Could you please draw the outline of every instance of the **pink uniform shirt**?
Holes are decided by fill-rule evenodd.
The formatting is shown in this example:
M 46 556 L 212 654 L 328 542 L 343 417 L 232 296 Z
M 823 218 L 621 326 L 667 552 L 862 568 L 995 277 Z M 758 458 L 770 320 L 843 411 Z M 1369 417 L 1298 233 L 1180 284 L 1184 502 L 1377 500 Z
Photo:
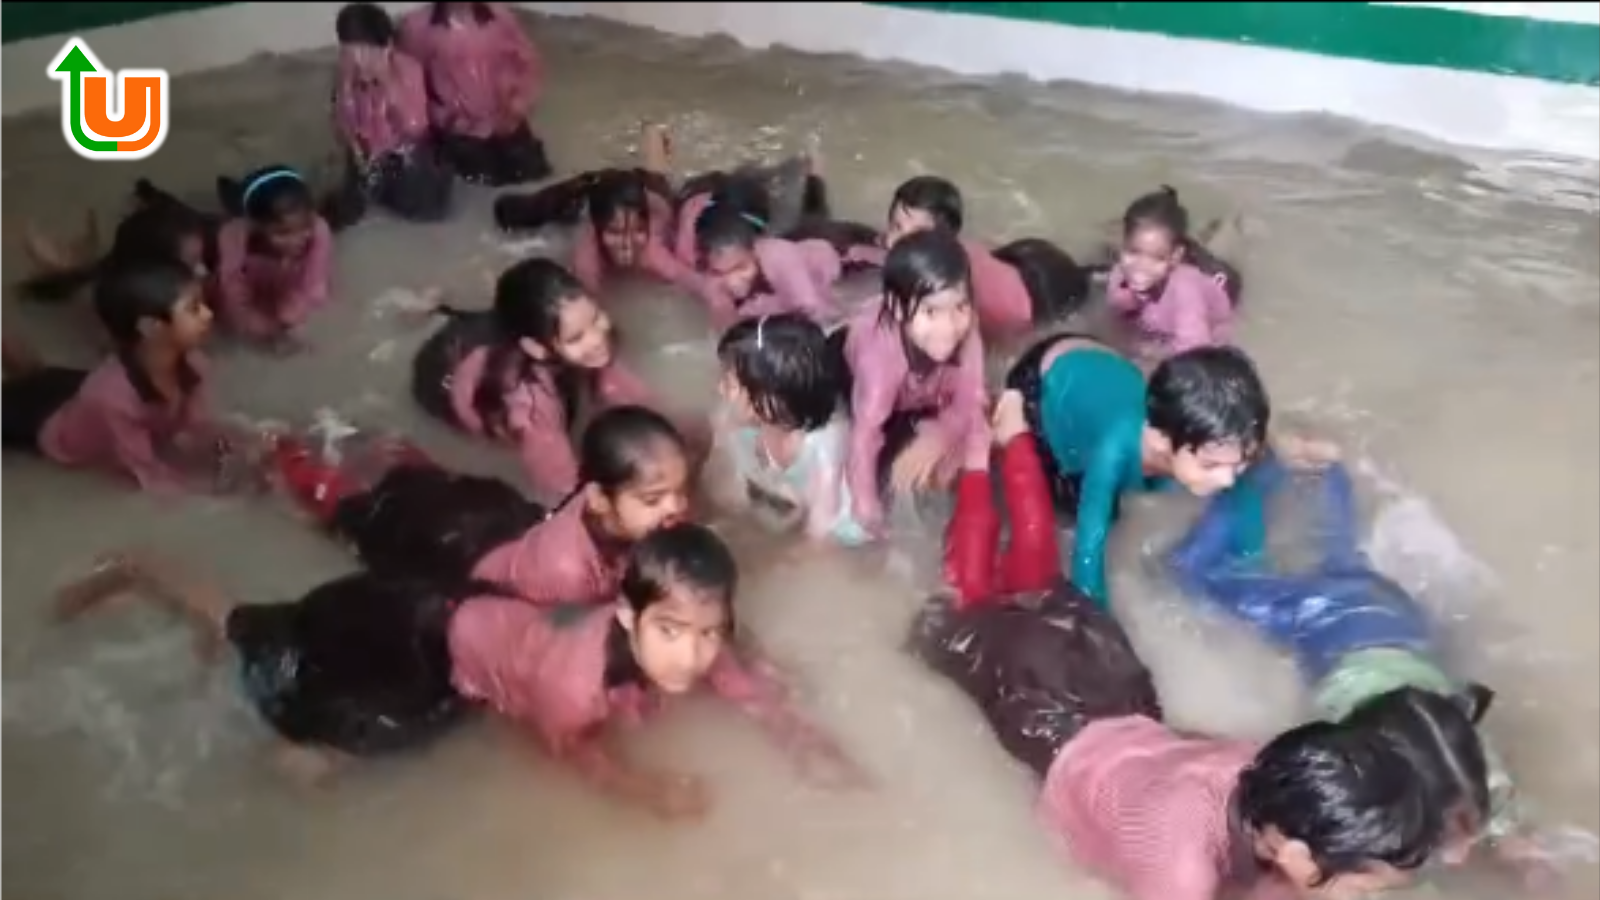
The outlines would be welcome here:
M 285 259 L 250 252 L 252 226 L 247 219 L 231 219 L 220 227 L 217 240 L 218 259 L 213 304 L 225 327 L 241 335 L 258 338 L 270 337 L 303 325 L 310 315 L 328 302 L 330 296 L 333 252 L 331 229 L 320 216 L 315 219 L 310 246 L 298 257 Z
M 369 159 L 414 145 L 426 138 L 429 128 L 426 87 L 421 66 L 410 56 L 397 52 L 391 52 L 387 71 L 375 78 L 361 72 L 349 58 L 349 53 L 341 52 L 334 106 L 335 126 L 345 143 Z
M 1107 302 L 1121 314 L 1135 321 L 1141 331 L 1158 342 L 1164 356 L 1199 347 L 1225 344 L 1230 340 L 1234 314 L 1233 306 L 1222 286 L 1196 267 L 1180 263 L 1157 292 L 1141 294 L 1129 288 L 1120 267 L 1114 267 L 1108 277 Z
M 691 264 L 683 264 L 674 253 L 673 235 L 674 221 L 670 201 L 652 192 L 648 192 L 648 232 L 645 246 L 637 268 L 664 281 L 686 289 L 698 291 L 698 279 Z M 582 221 L 574 238 L 572 271 L 592 296 L 598 297 L 603 289 L 606 273 L 606 263 L 599 236 L 587 215 Z
M 543 84 L 543 62 L 513 13 L 502 3 L 487 3 L 492 18 L 481 26 L 470 16 L 456 16 L 444 25 L 433 25 L 433 4 L 426 4 L 402 17 L 399 38 L 401 49 L 421 63 L 429 88 L 429 118 L 435 129 L 454 135 L 483 138 L 506 133 L 524 122 L 541 95 Z

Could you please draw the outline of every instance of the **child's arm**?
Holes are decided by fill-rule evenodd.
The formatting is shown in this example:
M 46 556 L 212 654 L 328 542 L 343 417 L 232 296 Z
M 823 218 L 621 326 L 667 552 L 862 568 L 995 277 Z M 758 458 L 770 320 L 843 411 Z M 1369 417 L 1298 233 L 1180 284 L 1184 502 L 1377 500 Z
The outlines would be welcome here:
M 1104 609 L 1109 605 L 1105 568 L 1105 553 L 1117 501 L 1122 489 L 1122 470 L 1129 462 L 1123 447 L 1114 441 L 1115 445 L 1099 447 L 1083 475 L 1083 485 L 1079 501 L 1072 571 L 1072 581 Z
M 263 313 L 255 303 L 246 268 L 248 257 L 248 224 L 237 220 L 223 225 L 218 238 L 218 262 L 216 300 L 222 319 L 231 330 L 252 338 L 268 338 L 281 332 L 281 325 L 272 317 Z
M 946 449 L 959 447 L 974 428 L 982 428 L 988 398 L 984 378 L 984 353 L 981 333 L 974 327 L 959 350 L 955 368 L 953 391 L 949 403 L 939 413 L 932 426 Z
M 300 327 L 314 311 L 327 302 L 330 288 L 332 259 L 332 233 L 326 221 L 319 216 L 315 219 L 311 243 L 302 262 L 299 277 L 294 287 L 278 306 L 278 318 L 283 328 L 293 329 Z
M 1222 290 L 1214 281 L 1196 272 L 1197 278 L 1175 277 L 1170 280 L 1162 303 L 1170 305 L 1172 312 L 1172 332 L 1168 337 L 1170 353 L 1177 353 L 1218 343 L 1212 327 L 1210 310 L 1218 307 L 1209 293 L 1221 294 Z M 1227 305 L 1226 296 L 1222 296 L 1219 301 L 1224 309 Z
M 696 223 L 709 204 L 712 196 L 708 193 L 686 198 L 678 210 L 674 251 L 680 262 L 689 267 L 697 270 L 698 252 L 696 237 Z
M 497 27 L 501 33 L 504 50 L 502 78 L 506 91 L 506 118 L 512 122 L 521 122 L 527 117 L 541 97 L 544 79 L 542 59 L 517 18 L 502 4 L 497 4 L 494 14 Z
M 1124 315 L 1130 315 L 1138 312 L 1141 304 L 1137 295 L 1128 287 L 1126 277 L 1120 264 L 1114 264 L 1109 271 L 1106 283 L 1105 294 L 1108 305 Z
M 182 472 L 160 456 L 149 432 L 136 414 L 122 410 L 110 409 L 105 412 L 105 421 L 112 440 L 114 457 L 122 468 L 132 475 L 141 489 L 155 493 L 167 494 L 183 492 L 187 480 Z
M 770 679 L 757 674 L 729 648 L 724 648 L 708 676 L 708 686 L 720 697 L 733 703 L 747 716 L 754 720 L 801 771 L 804 777 L 823 786 L 838 787 L 859 786 L 867 781 L 866 775 L 848 756 L 830 735 L 795 711 L 787 701 L 780 686 Z
M 757 255 L 763 272 L 774 293 L 750 301 L 739 312 L 744 318 L 787 312 L 800 313 L 815 322 L 825 322 L 835 317 L 835 305 L 830 292 L 819 285 L 806 257 L 798 245 L 787 240 L 765 240 L 757 243 Z
M 507 398 L 507 416 L 511 432 L 516 438 L 522 464 L 537 497 L 553 501 L 563 496 L 577 484 L 579 465 L 568 434 L 566 417 L 560 399 L 540 385 L 519 385 Z
M 390 112 L 399 131 L 409 140 L 415 140 L 425 137 L 428 132 L 427 88 L 424 74 L 420 64 L 413 58 L 396 50 L 391 61 L 393 82 L 389 86 Z
M 877 476 L 878 461 L 885 445 L 884 428 L 893 411 L 901 383 L 905 377 L 904 364 L 880 357 L 866 359 L 866 354 L 852 354 L 847 341 L 847 352 L 854 379 L 851 406 L 852 419 L 846 465 L 856 518 L 870 532 L 881 524 L 884 515 Z

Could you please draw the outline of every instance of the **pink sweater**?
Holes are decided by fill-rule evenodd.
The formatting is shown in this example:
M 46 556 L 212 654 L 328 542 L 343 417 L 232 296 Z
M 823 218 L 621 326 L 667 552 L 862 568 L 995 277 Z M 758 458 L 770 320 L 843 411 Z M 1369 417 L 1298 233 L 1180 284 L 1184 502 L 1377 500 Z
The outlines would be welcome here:
M 204 440 L 211 425 L 203 358 L 191 353 L 189 364 L 201 379 L 177 410 L 147 403 L 134 386 L 122 361 L 114 356 L 106 358 L 86 379 L 76 395 L 45 423 L 39 437 L 40 449 L 46 457 L 65 466 L 100 468 L 133 477 L 141 489 L 157 491 L 181 490 L 183 474 L 161 457 L 165 449 L 182 440 Z
M 997 258 L 989 248 L 980 242 L 963 238 L 960 242 L 966 251 L 970 271 L 975 308 L 981 326 L 986 333 L 993 335 L 1014 334 L 1027 329 L 1032 323 L 1032 302 L 1026 286 L 1017 270 L 1009 264 Z M 856 245 L 846 251 L 844 261 L 882 267 L 888 253 L 883 247 L 874 245 Z
M 414 59 L 402 53 L 391 52 L 388 71 L 375 79 L 367 77 L 351 61 L 348 54 L 342 52 L 339 64 L 334 108 L 335 126 L 345 143 L 365 158 L 370 159 L 414 145 L 426 137 L 429 129 L 426 87 L 421 67 Z
M 505 396 L 508 431 L 504 438 L 516 441 L 522 463 L 537 496 L 552 503 L 574 488 L 578 474 L 578 461 L 571 442 L 566 409 L 550 372 L 540 369 L 537 379 L 509 385 Z M 473 404 L 490 354 L 488 348 L 480 348 L 464 356 L 449 380 L 451 402 L 457 421 L 472 434 L 488 436 L 488 429 Z M 653 399 L 650 391 L 622 362 L 615 360 L 597 374 L 597 404 L 602 408 L 620 405 L 650 405 Z
M 603 552 L 585 522 L 583 502 L 572 502 L 545 521 L 535 526 L 517 538 L 489 552 L 473 569 L 473 578 L 505 588 L 520 599 L 539 606 L 609 603 L 620 588 L 623 564 L 616 555 Z
M 432 25 L 433 5 L 429 3 L 403 16 L 398 40 L 402 49 L 422 64 L 430 90 L 429 117 L 435 129 L 455 135 L 482 138 L 505 133 L 524 122 L 541 95 L 543 84 L 543 62 L 512 12 L 502 3 L 489 3 L 492 20 L 480 26 L 471 18 L 457 18 L 442 26 Z
M 878 322 L 881 301 L 873 302 L 850 323 L 845 343 L 845 356 L 853 378 L 851 401 L 852 424 L 847 465 L 849 483 L 858 521 L 870 528 L 881 522 L 883 514 L 877 478 L 878 458 L 884 446 L 884 426 L 895 411 L 929 411 L 935 418 L 928 424 L 945 444 L 947 456 L 959 461 L 969 437 L 988 434 L 983 426 L 986 397 L 982 338 L 974 329 L 949 363 L 924 372 L 912 372 L 901 330 Z
M 218 259 L 213 304 L 226 327 L 241 335 L 258 338 L 270 337 L 301 326 L 312 313 L 326 304 L 330 296 L 332 267 L 332 234 L 326 222 L 319 217 L 315 221 L 310 247 L 300 256 L 289 260 L 250 253 L 251 224 L 245 219 L 231 219 L 221 226 L 217 240 Z
M 1120 267 L 1113 267 L 1108 280 L 1107 293 L 1108 303 L 1121 314 L 1135 321 L 1140 330 L 1158 343 L 1164 356 L 1203 346 L 1225 344 L 1230 340 L 1234 314 L 1233 306 L 1221 285 L 1194 266 L 1182 264 L 1176 267 L 1159 292 L 1137 293 L 1130 288 Z
M 700 281 L 691 264 L 686 265 L 675 256 L 673 248 L 673 214 L 670 202 L 658 195 L 649 192 L 649 229 L 646 244 L 638 267 L 660 279 L 688 290 L 700 291 Z M 606 263 L 599 238 L 591 221 L 586 216 L 582 221 L 575 236 L 572 260 L 572 271 L 592 296 L 600 296 L 604 285 Z
M 754 245 L 755 258 L 764 278 L 771 289 L 738 302 L 718 285 L 709 280 L 702 281 L 700 293 L 710 310 L 714 326 L 723 329 L 742 319 L 789 312 L 803 315 L 820 325 L 834 324 L 840 316 L 832 291 L 841 274 L 841 258 L 832 246 L 823 240 L 792 241 L 776 238 L 758 238 Z

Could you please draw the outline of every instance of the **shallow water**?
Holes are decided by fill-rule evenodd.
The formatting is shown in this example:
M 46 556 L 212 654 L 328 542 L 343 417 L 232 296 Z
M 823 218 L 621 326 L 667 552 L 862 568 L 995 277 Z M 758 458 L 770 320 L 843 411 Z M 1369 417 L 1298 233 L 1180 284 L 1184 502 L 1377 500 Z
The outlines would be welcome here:
M 554 89 L 538 120 L 561 171 L 626 160 L 641 120 L 670 121 L 685 170 L 814 147 L 823 152 L 841 213 L 875 222 L 898 181 L 936 171 L 964 187 L 972 232 L 993 239 L 1039 234 L 1083 252 L 1130 197 L 1162 181 L 1178 186 L 1199 219 L 1237 209 L 1244 217 L 1248 313 L 1241 337 L 1268 373 L 1278 407 L 1299 410 L 1346 443 L 1372 499 L 1374 552 L 1446 618 L 1465 667 L 1499 689 L 1490 729 L 1547 826 L 1582 830 L 1562 846 L 1581 856 L 1600 821 L 1600 618 L 1597 613 L 1600 308 L 1600 196 L 1594 166 L 1498 156 L 1464 161 L 1328 119 L 1259 117 L 1223 108 L 1014 81 L 966 82 L 903 67 L 739 49 L 728 42 L 677 40 L 591 23 L 537 22 Z M 1110 895 L 1057 858 L 1030 818 L 1030 784 L 988 737 L 975 711 L 896 652 L 928 550 L 754 568 L 747 575 L 743 615 L 800 682 L 809 704 L 882 779 L 873 795 L 834 796 L 802 788 L 752 730 L 709 704 L 691 703 L 630 740 L 640 757 L 711 776 L 718 808 L 699 826 L 666 826 L 605 803 L 492 725 L 475 726 L 424 755 L 369 767 L 323 795 L 286 789 L 262 764 L 263 731 L 233 697 L 228 675 L 199 671 L 178 628 L 157 614 L 118 611 L 66 631 L 45 625 L 49 590 L 103 549 L 138 541 L 190 553 L 244 600 L 288 599 L 351 563 L 280 508 L 199 501 L 167 508 L 91 478 L 5 458 L 4 683 L 5 868 L 13 895 L 32 898 L 552 898 L 961 899 Z M 290 362 L 221 350 L 219 398 L 251 417 L 284 418 L 322 406 L 412 430 L 448 461 L 509 474 L 510 465 L 419 420 L 403 391 L 406 358 L 422 334 L 394 312 L 394 292 L 443 285 L 468 305 L 512 254 L 490 233 L 486 192 L 470 194 L 455 223 L 427 228 L 374 221 L 341 238 L 337 306 L 315 322 L 316 353 Z M 1117 544 L 1116 601 L 1179 723 L 1232 734 L 1267 735 L 1300 715 L 1295 673 L 1245 632 L 1194 614 L 1144 574 L 1140 551 L 1171 537 L 1186 509 L 1137 503 Z M 177 132 L 140 173 L 202 198 L 213 174 L 280 159 L 308 166 L 325 154 L 328 55 L 254 63 L 176 85 Z M 52 229 L 74 228 L 84 203 L 114 215 L 134 167 L 86 164 L 62 148 L 56 120 L 39 117 L 4 122 L 5 268 L 22 272 L 16 227 L 29 217 Z M 685 300 L 651 296 L 617 301 L 642 367 L 677 397 L 706 404 L 713 376 L 703 317 Z M 91 352 L 68 314 L 14 307 L 6 315 L 55 359 L 84 362 Z M 1500 898 L 1504 887 L 1478 871 L 1451 879 L 1450 897 Z M 1593 897 L 1600 886 L 1593 863 L 1575 861 L 1561 896 Z

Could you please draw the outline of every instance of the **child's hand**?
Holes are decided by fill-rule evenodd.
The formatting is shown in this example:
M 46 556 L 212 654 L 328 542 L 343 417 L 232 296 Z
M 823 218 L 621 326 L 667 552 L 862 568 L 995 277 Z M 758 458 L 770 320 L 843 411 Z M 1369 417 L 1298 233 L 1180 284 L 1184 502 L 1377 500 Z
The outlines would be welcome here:
M 1341 456 L 1339 447 L 1334 442 L 1293 434 L 1280 434 L 1273 441 L 1275 452 L 1287 467 L 1299 471 L 1319 471 L 1339 461 Z
M 1005 390 L 996 401 L 991 420 L 994 446 L 1003 447 L 1016 437 L 1031 431 L 1025 413 L 1025 401 L 1022 394 L 1016 390 Z
M 710 793 L 703 780 L 699 776 L 673 773 L 652 773 L 640 776 L 639 800 L 660 818 L 671 821 L 701 819 L 709 812 L 711 805 Z
M 1492 845 L 1496 861 L 1510 869 L 1524 890 L 1537 894 L 1550 894 L 1562 881 L 1562 875 L 1552 855 L 1533 838 L 1518 836 L 1511 836 L 1497 839 Z

